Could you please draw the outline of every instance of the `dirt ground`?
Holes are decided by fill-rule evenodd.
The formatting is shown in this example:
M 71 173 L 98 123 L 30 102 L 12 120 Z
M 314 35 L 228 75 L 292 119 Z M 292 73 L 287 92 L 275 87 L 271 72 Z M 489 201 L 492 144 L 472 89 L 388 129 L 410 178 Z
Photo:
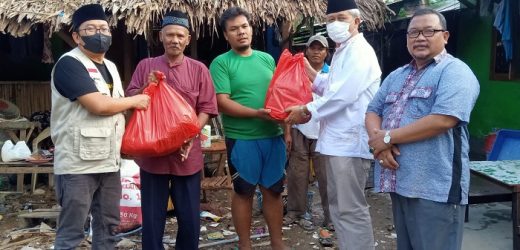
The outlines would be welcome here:
M 0 249 L 22 249 L 26 250 L 37 249 L 52 249 L 56 223 L 54 219 L 33 219 L 29 220 L 19 218 L 17 214 L 26 213 L 39 209 L 48 209 L 53 207 L 56 203 L 53 191 L 40 187 L 44 193 L 39 195 L 19 194 L 0 192 Z M 201 224 L 200 246 L 204 249 L 236 249 L 236 242 L 216 245 L 221 240 L 211 240 L 207 238 L 224 231 L 224 238 L 228 240 L 235 238 L 234 229 L 232 225 L 228 195 L 228 191 L 208 191 L 208 197 L 209 203 L 202 204 L 202 209 L 222 217 L 218 222 L 202 219 Z M 368 188 L 367 197 L 370 207 L 376 242 L 376 249 L 396 249 L 395 242 L 395 231 L 392 224 L 392 220 L 390 199 L 387 195 L 374 193 Z M 312 231 L 306 231 L 296 224 L 289 227 L 284 227 L 283 234 L 285 243 L 293 249 L 338 249 L 336 248 L 323 248 L 318 241 L 318 226 Z M 173 249 L 176 232 L 176 218 L 169 213 L 164 238 L 166 248 Z M 315 192 L 312 209 L 312 220 L 315 225 L 320 225 L 323 219 L 321 205 L 316 186 L 312 185 L 309 190 Z M 252 234 L 260 234 L 266 232 L 266 225 L 255 201 L 255 208 L 252 227 Z M 119 249 L 141 249 L 140 242 L 141 236 L 137 233 L 123 237 Z M 254 249 L 269 249 L 269 236 L 253 239 Z M 87 238 L 82 244 L 80 249 L 89 249 L 89 242 Z

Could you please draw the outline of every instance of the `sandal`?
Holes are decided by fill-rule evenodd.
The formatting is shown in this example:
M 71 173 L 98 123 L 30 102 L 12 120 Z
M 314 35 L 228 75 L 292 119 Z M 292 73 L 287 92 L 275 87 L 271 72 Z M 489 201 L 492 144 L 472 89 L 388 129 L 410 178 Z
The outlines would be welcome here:
M 327 229 L 327 230 L 332 232 L 335 231 L 334 225 L 329 219 L 325 219 L 322 223 L 322 225 L 321 223 L 322 228 Z
M 294 218 L 290 216 L 284 216 L 283 219 L 283 224 L 284 226 L 288 226 L 292 224 L 296 223 L 296 218 Z
M 314 230 L 314 227 L 312 222 L 308 220 L 304 219 L 300 219 L 298 222 L 299 225 L 306 231 L 310 231 Z
M 331 235 L 329 231 L 325 229 L 321 229 L 319 232 L 319 243 L 324 247 L 332 247 L 333 245 L 333 240 Z

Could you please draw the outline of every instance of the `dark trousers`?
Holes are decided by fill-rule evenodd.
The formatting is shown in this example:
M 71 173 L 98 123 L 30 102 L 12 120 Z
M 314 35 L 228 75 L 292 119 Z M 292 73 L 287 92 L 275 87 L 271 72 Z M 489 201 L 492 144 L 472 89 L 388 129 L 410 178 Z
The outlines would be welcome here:
M 462 245 L 464 217 L 466 205 L 442 203 L 418 198 L 408 198 L 395 193 L 390 193 L 395 226 L 397 235 L 397 250 L 436 250 L 440 249 L 447 250 L 460 250 Z
M 113 236 L 117 226 L 119 225 L 119 206 L 121 194 L 121 186 L 120 173 L 118 172 L 91 174 L 77 174 L 55 175 L 56 183 L 55 187 L 57 199 L 61 207 L 58 224 L 54 249 L 58 250 L 75 249 L 85 237 L 84 228 L 87 217 L 90 212 L 92 215 L 92 233 L 93 231 L 92 246 L 92 250 L 108 250 L 115 249 L 116 242 Z
M 141 206 L 143 219 L 142 232 L 142 248 L 145 250 L 164 250 L 162 241 L 165 227 L 167 210 L 168 199 L 171 195 L 174 207 L 174 211 L 178 224 L 178 231 L 176 239 L 176 249 L 187 250 L 198 249 L 199 236 L 200 232 L 200 184 L 201 172 L 188 176 L 178 176 L 172 175 L 152 174 L 141 169 L 140 173 L 141 183 L 141 194 L 142 202 Z
M 303 216 L 307 209 L 307 197 L 310 169 L 310 161 L 312 160 L 313 166 L 317 177 L 322 206 L 324 213 L 324 219 L 323 226 L 327 226 L 327 224 L 331 222 L 329 208 L 327 192 L 327 174 L 324 160 L 322 154 L 315 152 L 316 142 L 318 140 L 308 138 L 296 128 L 291 128 L 292 146 L 289 158 L 289 162 L 287 170 L 287 175 L 288 201 L 287 206 L 288 212 L 288 216 L 295 218 Z

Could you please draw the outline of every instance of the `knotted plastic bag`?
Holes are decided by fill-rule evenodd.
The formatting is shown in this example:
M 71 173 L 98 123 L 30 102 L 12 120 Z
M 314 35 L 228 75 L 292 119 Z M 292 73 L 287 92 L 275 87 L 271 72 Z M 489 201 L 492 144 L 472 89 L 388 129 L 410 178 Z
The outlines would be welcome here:
M 185 141 L 196 136 L 200 132 L 200 128 L 195 111 L 184 99 L 184 98 L 165 82 L 165 75 L 159 71 L 155 71 L 154 74 L 156 79 L 148 84 L 143 93 L 149 95 L 151 99 L 148 109 L 144 110 L 135 110 L 126 128 L 123 138 L 121 151 L 125 154 L 140 157 L 144 157 L 163 156 L 175 152 L 183 145 Z
M 31 152 L 27 145 L 25 141 L 19 141 L 15 144 L 13 144 L 11 140 L 8 140 L 4 142 L 4 143 L 1 150 L 1 157 L 2 161 L 6 162 L 10 162 L 15 161 L 24 160 L 30 157 L 31 156 Z
M 282 120 L 286 118 L 288 114 L 285 111 L 286 108 L 297 105 L 303 105 L 312 101 L 312 94 L 311 83 L 305 71 L 304 53 L 298 53 L 293 56 L 286 48 L 283 52 L 280 58 L 267 92 L 265 104 L 265 108 L 271 110 L 270 115 L 273 118 L 277 120 Z

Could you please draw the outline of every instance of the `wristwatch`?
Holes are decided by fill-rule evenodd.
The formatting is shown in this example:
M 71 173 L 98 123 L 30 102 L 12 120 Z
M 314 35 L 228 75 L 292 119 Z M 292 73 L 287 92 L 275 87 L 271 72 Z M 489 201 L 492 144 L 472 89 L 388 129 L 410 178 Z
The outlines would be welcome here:
M 385 133 L 385 135 L 383 139 L 383 142 L 386 144 L 390 144 L 391 138 L 390 134 L 390 130 L 387 130 Z

